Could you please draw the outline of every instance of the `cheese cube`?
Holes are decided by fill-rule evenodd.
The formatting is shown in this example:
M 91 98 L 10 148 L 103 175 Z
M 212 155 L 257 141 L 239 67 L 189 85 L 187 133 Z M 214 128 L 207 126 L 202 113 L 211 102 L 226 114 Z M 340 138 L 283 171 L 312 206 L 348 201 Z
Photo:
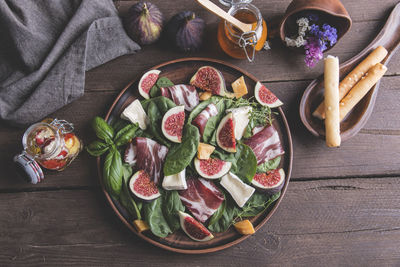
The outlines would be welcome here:
M 239 207 L 243 207 L 255 191 L 256 190 L 252 187 L 244 183 L 239 177 L 234 174 L 230 172 L 229 172 L 221 178 L 221 182 L 220 183 L 231 195 Z
M 121 114 L 121 118 L 127 120 L 131 121 L 133 123 L 138 123 L 139 127 L 144 130 L 146 129 L 149 122 L 149 120 L 139 100 L 137 99 L 134 101 L 127 107 L 124 110 Z
M 183 190 L 187 189 L 186 177 L 185 173 L 185 169 L 179 173 L 167 176 L 165 176 L 162 183 L 162 187 L 166 190 Z

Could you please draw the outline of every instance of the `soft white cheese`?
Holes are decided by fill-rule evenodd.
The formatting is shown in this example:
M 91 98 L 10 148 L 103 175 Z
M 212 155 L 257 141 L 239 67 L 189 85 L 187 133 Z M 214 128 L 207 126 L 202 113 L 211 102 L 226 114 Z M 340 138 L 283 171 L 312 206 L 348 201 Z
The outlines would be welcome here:
M 165 176 L 163 180 L 162 187 L 166 190 L 183 190 L 187 189 L 187 186 L 185 174 L 185 169 L 179 173 L 173 175 L 167 176 Z
M 139 100 L 137 98 L 136 100 L 132 102 L 129 106 L 125 108 L 121 115 L 121 118 L 127 120 L 131 121 L 133 123 L 138 123 L 139 127 L 144 130 L 146 129 L 149 122 L 148 118 Z
M 252 195 L 254 193 L 255 189 L 252 187 L 244 183 L 239 177 L 234 174 L 230 172 L 229 172 L 221 178 L 220 184 L 229 192 L 239 207 L 243 207 L 244 205 Z
M 241 139 L 247 126 L 249 122 L 250 113 L 252 109 L 250 106 L 244 106 L 238 108 L 228 109 L 227 112 L 231 112 L 233 116 L 233 119 L 235 123 L 235 127 L 234 131 L 235 137 L 238 141 L 239 140 Z

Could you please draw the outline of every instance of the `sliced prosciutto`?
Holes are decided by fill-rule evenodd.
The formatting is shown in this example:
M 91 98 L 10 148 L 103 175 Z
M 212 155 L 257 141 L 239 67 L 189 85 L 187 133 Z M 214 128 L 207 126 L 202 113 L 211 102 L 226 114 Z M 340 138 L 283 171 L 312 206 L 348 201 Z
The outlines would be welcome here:
M 244 142 L 247 146 L 251 147 L 257 159 L 257 165 L 258 165 L 284 154 L 284 151 L 282 147 L 278 132 L 276 130 L 271 124 L 270 126 L 266 127 L 252 136 L 252 137 Z
M 186 190 L 178 191 L 180 198 L 182 202 L 193 215 L 197 220 L 204 223 L 207 219 L 213 215 L 222 203 L 224 199 L 224 196 L 221 192 L 215 185 L 213 182 L 200 178 L 191 178 L 187 180 L 187 184 L 188 188 Z
M 170 95 L 168 87 L 162 87 L 164 88 L 160 88 L 161 94 L 163 96 L 167 98 L 171 99 L 171 95 Z
M 147 172 L 152 180 L 157 184 L 160 180 L 162 168 L 164 161 L 168 151 L 168 148 L 148 138 L 140 137 L 136 137 L 133 144 L 129 144 L 125 152 L 125 156 L 124 160 L 132 166 L 134 165 L 137 170 L 143 170 Z
M 172 99 L 175 103 L 177 105 L 184 105 L 186 111 L 190 111 L 194 109 L 193 108 L 199 104 L 199 97 L 197 91 L 194 86 L 190 85 L 178 84 L 180 85 L 176 85 L 169 87 L 167 87 L 172 97 Z
M 216 105 L 212 103 L 200 112 L 192 122 L 192 124 L 198 127 L 201 136 L 202 136 L 207 122 L 210 118 L 217 115 L 218 114 L 218 110 Z

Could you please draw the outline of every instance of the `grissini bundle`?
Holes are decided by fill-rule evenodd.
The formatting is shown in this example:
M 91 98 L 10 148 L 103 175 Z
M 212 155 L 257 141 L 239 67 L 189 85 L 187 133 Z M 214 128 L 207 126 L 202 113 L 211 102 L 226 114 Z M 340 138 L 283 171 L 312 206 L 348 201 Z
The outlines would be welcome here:
M 383 76 L 387 70 L 387 67 L 381 64 L 382 63 L 378 63 L 372 67 L 365 75 L 350 91 L 340 102 L 339 107 L 340 105 L 340 121 L 344 119 L 346 116 L 352 109 L 368 92 Z
M 365 74 L 370 68 L 374 66 L 385 58 L 388 52 L 384 47 L 379 46 L 374 50 L 356 67 L 340 82 L 339 87 L 339 100 L 343 99 L 343 98 L 350 90 Z M 314 112 L 312 115 L 321 119 L 325 119 L 325 115 L 324 111 L 325 109 L 323 101 Z
M 324 75 L 325 97 L 324 103 L 325 111 L 326 116 L 325 121 L 326 145 L 329 147 L 339 147 L 341 142 L 340 131 L 339 106 L 339 62 L 338 58 L 329 55 L 324 61 Z

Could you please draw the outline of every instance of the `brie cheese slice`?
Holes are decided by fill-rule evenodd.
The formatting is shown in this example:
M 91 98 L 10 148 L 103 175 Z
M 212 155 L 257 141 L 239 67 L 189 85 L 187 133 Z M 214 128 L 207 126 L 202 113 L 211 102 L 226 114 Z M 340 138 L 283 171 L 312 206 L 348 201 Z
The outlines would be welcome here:
M 179 173 L 168 176 L 165 176 L 162 183 L 162 187 L 166 190 L 183 190 L 187 189 L 187 186 L 185 174 L 185 169 Z
M 233 119 L 235 123 L 235 127 L 234 131 L 235 137 L 238 141 L 239 140 L 241 139 L 247 126 L 249 122 L 250 113 L 252 109 L 250 106 L 244 106 L 238 108 L 228 109 L 227 112 L 231 112 L 233 116 Z
M 144 130 L 146 129 L 148 124 L 149 124 L 149 120 L 139 100 L 137 98 L 136 100 L 132 102 L 129 106 L 127 106 L 121 114 L 121 118 L 127 120 L 131 121 L 133 123 L 138 123 L 139 127 Z
M 230 172 L 227 173 L 227 174 L 222 177 L 220 183 L 231 195 L 239 207 L 243 207 L 255 191 L 255 188 L 252 187 L 244 183 L 239 177 L 234 174 Z

